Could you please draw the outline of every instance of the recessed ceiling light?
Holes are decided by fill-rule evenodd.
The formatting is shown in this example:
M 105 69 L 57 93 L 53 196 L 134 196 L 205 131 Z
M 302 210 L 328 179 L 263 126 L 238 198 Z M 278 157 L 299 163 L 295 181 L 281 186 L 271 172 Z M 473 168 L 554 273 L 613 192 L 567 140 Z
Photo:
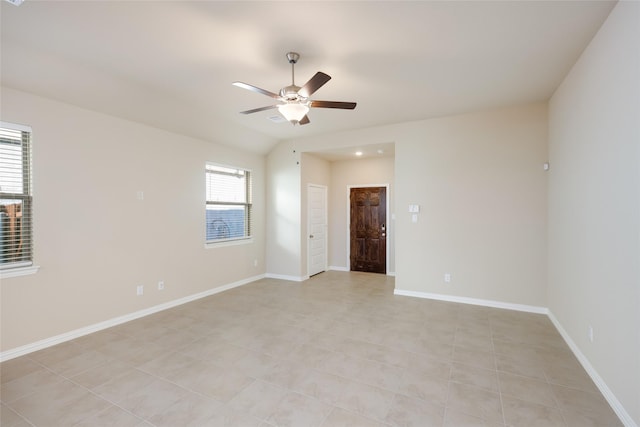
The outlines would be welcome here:
M 378 154 L 382 154 L 385 152 L 381 149 L 378 149 L 377 152 Z
M 362 151 L 359 151 L 355 152 L 355 155 L 358 156 L 362 156 L 363 154 L 363 152 Z

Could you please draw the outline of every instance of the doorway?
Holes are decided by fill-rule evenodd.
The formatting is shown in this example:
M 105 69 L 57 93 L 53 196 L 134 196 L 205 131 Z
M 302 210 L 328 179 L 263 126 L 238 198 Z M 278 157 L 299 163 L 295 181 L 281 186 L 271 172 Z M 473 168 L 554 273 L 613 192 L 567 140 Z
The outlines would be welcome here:
M 349 197 L 350 212 L 349 216 L 350 222 L 349 244 L 350 252 L 350 271 L 356 271 L 369 272 L 386 274 L 387 242 L 387 186 L 373 186 L 371 187 L 358 187 L 350 188 Z
M 308 275 L 311 276 L 326 271 L 327 265 L 327 187 L 313 184 L 309 184 L 307 194 L 307 209 L 308 221 L 307 228 L 309 235 L 307 250 L 308 258 Z

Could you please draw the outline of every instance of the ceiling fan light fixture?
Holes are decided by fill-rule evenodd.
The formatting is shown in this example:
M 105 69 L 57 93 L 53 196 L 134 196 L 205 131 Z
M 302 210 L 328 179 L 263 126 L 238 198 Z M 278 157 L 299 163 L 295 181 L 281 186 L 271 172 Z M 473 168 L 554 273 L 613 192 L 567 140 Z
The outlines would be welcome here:
M 282 104 L 277 107 L 280 113 L 289 121 L 294 124 L 300 122 L 309 111 L 309 106 L 301 103 L 293 102 L 295 103 L 288 103 Z

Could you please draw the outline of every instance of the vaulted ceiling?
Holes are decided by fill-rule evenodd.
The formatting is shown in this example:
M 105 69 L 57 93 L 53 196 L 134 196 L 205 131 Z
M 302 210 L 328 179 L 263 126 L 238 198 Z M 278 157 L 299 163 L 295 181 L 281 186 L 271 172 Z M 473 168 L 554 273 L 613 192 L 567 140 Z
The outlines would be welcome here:
M 2 85 L 202 139 L 224 143 L 259 153 L 266 153 L 280 140 L 546 100 L 550 97 L 608 15 L 615 1 L 433 1 L 309 2 L 259 1 L 26 1 L 19 7 L 1 2 L 1 71 Z M 245 116 L 240 111 L 272 104 L 271 98 L 230 85 L 237 79 L 274 92 L 291 83 L 291 69 L 284 55 L 291 50 L 302 54 L 296 68 L 296 84 L 301 85 L 319 70 L 333 76 L 312 98 L 316 99 L 358 102 L 356 110 L 311 109 L 309 125 L 297 126 L 271 121 L 276 109 Z

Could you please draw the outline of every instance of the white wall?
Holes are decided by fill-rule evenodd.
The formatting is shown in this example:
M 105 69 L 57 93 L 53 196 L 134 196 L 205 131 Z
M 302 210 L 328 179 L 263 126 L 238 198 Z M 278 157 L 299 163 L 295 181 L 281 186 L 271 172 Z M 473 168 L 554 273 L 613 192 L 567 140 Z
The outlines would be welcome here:
M 2 120 L 31 126 L 33 130 L 33 166 L 35 262 L 41 270 L 33 275 L 3 279 L 1 285 L 1 351 L 5 351 L 164 303 L 263 274 L 265 263 L 265 212 L 264 157 L 244 153 L 225 146 L 185 137 L 2 87 Z M 254 175 L 254 243 L 211 249 L 204 249 L 205 213 L 205 189 L 204 168 L 207 161 L 240 166 L 251 169 Z M 136 285 L 145 285 L 144 296 L 136 296 Z M 164 280 L 166 288 L 162 291 L 157 290 L 158 280 Z M 144 201 L 135 199 L 138 190 L 144 191 Z
M 551 167 L 549 179 L 549 308 L 568 335 L 635 422 L 640 426 L 640 2 L 623 2 L 619 3 L 551 99 L 549 110 L 549 140 Z M 587 337 L 587 328 L 593 326 L 594 339 L 592 344 Z
M 488 300 L 546 308 L 546 247 L 547 239 L 546 216 L 546 175 L 542 167 L 547 158 L 547 111 L 545 103 L 523 106 L 437 119 L 370 128 L 284 142 L 270 156 L 270 163 L 283 165 L 278 173 L 283 175 L 287 181 L 282 197 L 292 212 L 300 206 L 300 188 L 292 184 L 301 173 L 288 164 L 292 146 L 302 152 L 385 143 L 396 142 L 394 206 L 396 234 L 395 257 L 396 289 L 426 294 L 439 294 Z M 422 207 L 419 223 L 413 224 L 407 211 L 409 204 L 418 204 Z M 300 253 L 293 250 L 285 254 L 293 265 L 300 265 Z M 442 279 L 445 272 L 452 273 L 453 283 L 445 285 Z
M 303 276 L 301 260 L 301 189 L 300 154 L 291 142 L 282 142 L 273 149 L 267 157 L 267 199 L 266 208 L 267 212 L 266 237 L 266 258 L 267 262 L 266 271 L 270 276 L 293 280 L 301 280 Z
M 542 307 L 546 307 L 546 181 L 543 164 L 547 159 L 547 110 L 543 103 L 528 106 L 435 119 L 416 124 L 413 137 L 396 142 L 396 185 L 397 267 L 396 288 L 402 290 L 488 300 Z M 418 222 L 413 224 L 407 207 L 411 204 L 421 205 Z M 444 283 L 444 273 L 451 273 L 452 283 Z
M 348 205 L 349 185 L 389 184 L 389 192 L 386 197 L 389 205 L 389 217 L 387 221 L 388 258 L 387 273 L 395 273 L 395 224 L 391 217 L 394 212 L 395 185 L 394 172 L 394 157 L 388 157 L 376 158 L 338 161 L 331 163 L 331 190 L 329 196 L 331 208 L 330 212 L 329 233 L 330 237 L 329 264 L 334 267 L 349 268 L 349 253 L 348 249 L 349 233 L 349 227 L 348 223 L 349 209 Z

